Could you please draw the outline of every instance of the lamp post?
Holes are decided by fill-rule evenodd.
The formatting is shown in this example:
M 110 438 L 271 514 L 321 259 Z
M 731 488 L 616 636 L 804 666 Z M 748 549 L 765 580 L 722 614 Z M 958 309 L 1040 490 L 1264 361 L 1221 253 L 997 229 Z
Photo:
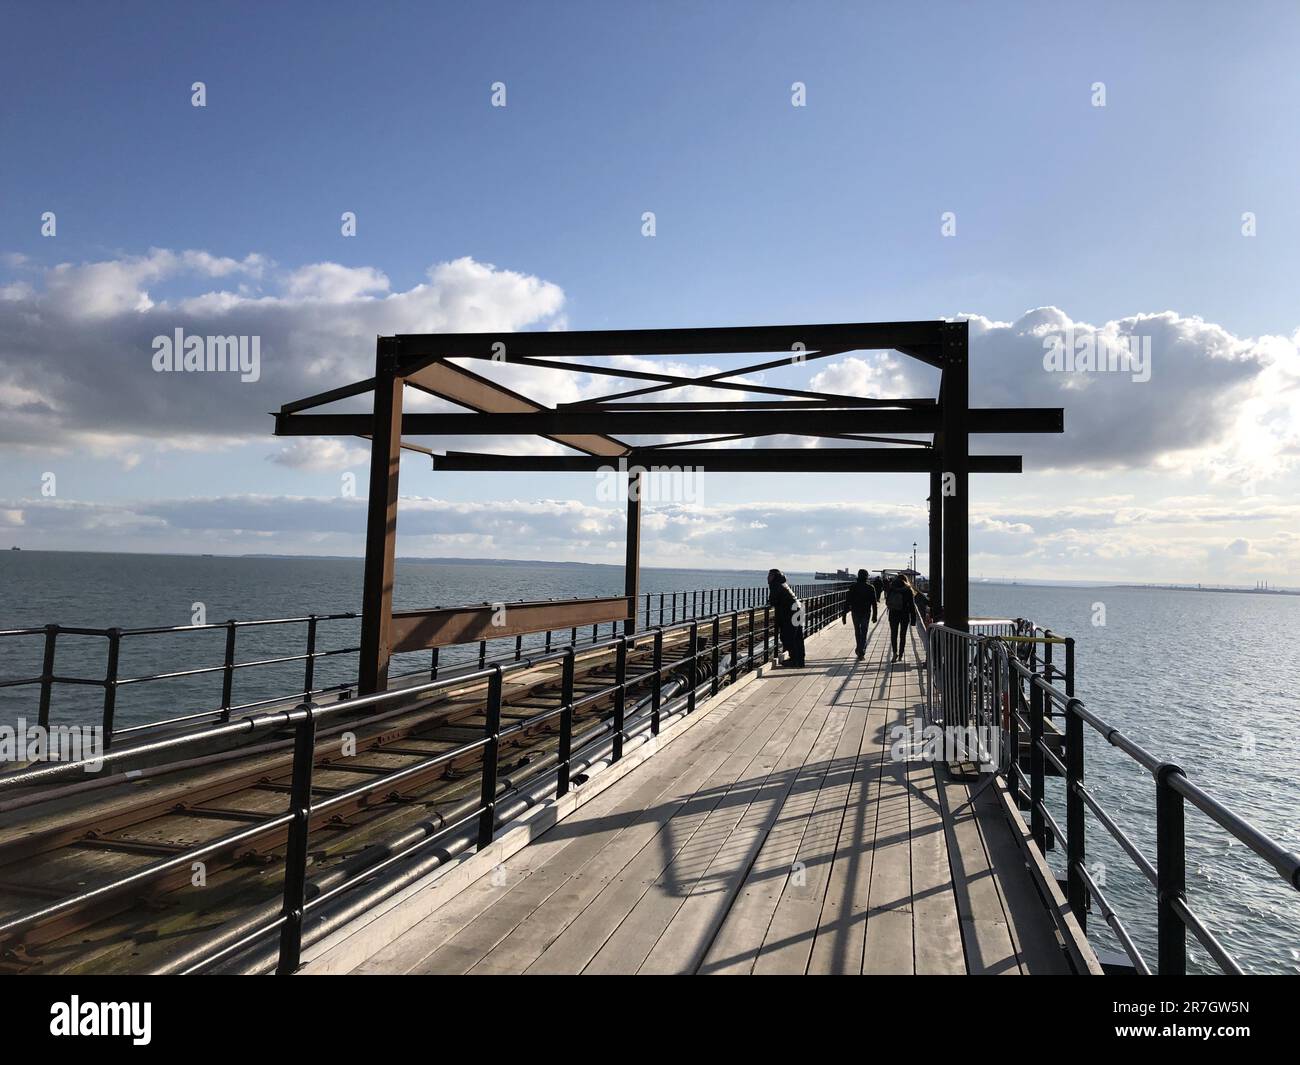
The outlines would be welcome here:
M 912 570 L 915 571 L 917 564 L 917 544 L 916 542 L 913 543 L 912 564 Z

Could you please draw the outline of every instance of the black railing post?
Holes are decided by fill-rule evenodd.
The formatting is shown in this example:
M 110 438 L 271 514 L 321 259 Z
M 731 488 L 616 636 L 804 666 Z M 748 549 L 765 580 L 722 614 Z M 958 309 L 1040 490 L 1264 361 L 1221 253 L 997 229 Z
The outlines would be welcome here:
M 1084 801 L 1079 791 L 1084 784 L 1084 735 L 1083 722 L 1077 711 L 1078 701 L 1070 697 L 1066 706 L 1066 805 L 1067 899 L 1082 931 L 1086 931 L 1087 889 L 1081 872 L 1086 861 Z
M 439 648 L 436 646 L 432 648 L 431 659 L 431 680 L 436 680 L 438 675 L 439 661 Z
M 307 639 L 305 657 L 303 691 L 303 700 L 309 700 L 314 683 L 314 668 L 317 634 L 317 615 L 311 614 L 308 619 Z
M 1053 659 L 1054 637 L 1053 632 L 1049 629 L 1044 631 L 1044 646 L 1043 677 L 1050 684 L 1055 682 Z M 1045 717 L 1054 717 L 1052 700 L 1047 699 L 1044 706 Z
M 226 638 L 223 665 L 222 697 L 221 706 L 221 721 L 229 721 L 233 698 L 233 686 L 234 664 L 236 637 L 236 622 L 233 618 L 226 622 Z
M 308 702 L 298 708 L 304 715 L 296 725 L 289 811 L 292 816 L 285 853 L 285 866 L 278 965 L 276 971 L 278 975 L 291 975 L 299 968 L 306 887 L 306 877 L 311 810 L 315 736 L 315 707 Z
M 558 748 L 557 785 L 557 798 L 568 793 L 570 786 L 570 766 L 572 739 L 575 647 L 570 647 L 563 661 L 562 676 L 560 732 Z
M 484 668 L 486 661 L 486 648 L 487 640 L 479 640 L 478 657 L 478 666 L 480 669 Z
M 719 645 L 720 635 L 720 615 L 715 613 L 712 618 L 711 637 L 711 659 L 712 663 L 711 676 L 711 694 L 716 695 L 719 689 L 720 649 Z
M 662 629 L 655 629 L 653 644 L 653 660 L 651 734 L 657 736 L 660 731 L 660 714 L 662 691 L 662 671 L 663 633 Z
M 1044 695 L 1038 684 L 1031 680 L 1030 691 L 1030 710 L 1031 834 L 1041 854 L 1046 854 L 1046 824 L 1043 815 L 1045 761 L 1042 748 L 1044 729 Z
M 747 649 L 747 654 L 746 671 L 750 670 L 754 668 L 754 652 L 755 642 L 754 619 L 754 610 L 751 605 L 748 610 Z
M 523 634 L 516 634 L 515 647 L 515 652 L 514 657 L 517 662 L 522 659 L 522 648 Z M 547 645 L 546 650 L 549 652 L 550 636 L 549 630 L 546 635 L 546 641 Z
M 1174 903 L 1183 899 L 1186 887 L 1185 859 L 1184 798 L 1169 785 L 1171 775 L 1184 773 L 1175 763 L 1163 763 L 1156 767 L 1157 903 L 1157 974 L 1162 975 L 1186 975 L 1186 927 L 1174 907 Z
M 102 750 L 107 751 L 111 748 L 114 729 L 115 706 L 118 683 L 121 628 L 113 628 L 108 631 L 108 652 L 105 678 L 102 717 Z
M 739 652 L 738 627 L 739 614 L 733 609 L 731 616 L 731 640 L 730 655 L 731 659 L 730 682 L 735 685 L 739 672 L 738 650 Z
M 648 592 L 645 597 L 645 615 L 644 628 L 650 628 L 650 620 L 651 602 L 650 595 Z
M 485 726 L 486 743 L 483 755 L 480 810 L 477 840 L 477 849 L 481 851 L 492 843 L 495 827 L 495 804 L 499 755 L 502 690 L 502 667 L 497 663 L 489 679 Z
M 1009 754 L 1009 764 L 1012 768 L 1009 779 L 1017 809 L 1023 810 L 1022 790 L 1023 772 L 1020 763 L 1019 738 L 1020 706 L 1023 691 L 1021 675 L 1013 667 L 1010 676 L 1012 686 L 1008 696 L 1007 719 Z M 947 677 L 945 655 L 936 652 L 930 655 L 931 663 L 930 682 L 939 693 L 946 720 L 946 702 L 943 695 Z M 943 648 L 944 633 L 935 633 L 931 636 Z M 936 653 L 938 653 L 939 680 L 936 680 L 933 663 Z
M 622 635 L 618 641 L 616 653 L 616 686 L 614 705 L 612 762 L 616 762 L 621 759 L 623 752 L 626 693 L 627 637 Z
M 689 656 L 687 664 L 689 668 L 687 700 L 687 714 L 692 713 L 695 709 L 698 672 L 698 622 L 692 621 L 689 632 Z
M 44 729 L 48 729 L 49 723 L 57 638 L 59 626 L 55 624 L 45 625 L 45 632 L 38 714 L 38 725 Z
M 770 661 L 771 613 L 771 607 L 766 605 L 763 608 L 763 656 L 765 664 Z
M 1072 636 L 1065 641 L 1065 680 L 1067 697 L 1071 698 L 1075 697 L 1075 640 Z

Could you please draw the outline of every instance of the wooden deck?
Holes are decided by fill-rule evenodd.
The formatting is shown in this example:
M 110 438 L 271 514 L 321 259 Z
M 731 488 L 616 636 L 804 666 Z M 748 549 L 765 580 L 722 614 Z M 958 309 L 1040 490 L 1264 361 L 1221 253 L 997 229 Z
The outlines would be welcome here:
M 806 668 L 771 671 L 741 686 L 683 734 L 486 875 L 351 969 L 363 973 L 762 973 L 1013 974 L 1070 972 L 1048 909 L 1040 898 L 995 788 L 956 815 L 972 787 L 930 763 L 890 758 L 890 732 L 916 718 L 922 701 L 915 648 L 905 663 L 890 665 L 886 626 L 874 628 L 864 662 L 853 657 L 852 626 L 833 625 L 809 640 Z

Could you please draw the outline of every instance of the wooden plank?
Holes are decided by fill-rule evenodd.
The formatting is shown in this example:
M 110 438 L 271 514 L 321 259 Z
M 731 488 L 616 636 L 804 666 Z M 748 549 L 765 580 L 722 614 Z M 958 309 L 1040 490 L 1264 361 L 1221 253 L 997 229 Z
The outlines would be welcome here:
M 851 759 L 838 755 L 840 734 L 827 735 L 812 754 L 810 767 L 816 791 L 806 816 L 797 853 L 798 869 L 788 876 L 752 970 L 757 974 L 806 972 L 829 882 L 834 849 L 838 840 L 857 751 Z M 846 625 L 831 630 L 833 643 L 838 642 L 844 656 L 851 655 L 851 632 Z M 868 669 L 857 667 L 858 684 L 871 675 Z
M 784 730 L 794 731 L 798 723 L 791 723 L 788 715 L 772 714 L 762 727 L 747 736 L 714 776 L 672 818 L 656 846 L 644 848 L 557 939 L 527 971 L 542 973 L 573 973 L 583 971 L 640 900 L 663 875 L 693 859 L 699 861 L 708 853 L 711 836 L 699 834 L 712 813 L 761 758 L 773 739 L 782 749 L 789 741 Z
M 1002 900 L 1008 931 L 1024 974 L 1067 974 L 1071 971 L 1049 913 L 1038 894 L 1024 859 L 1002 814 L 996 791 L 988 787 L 976 800 L 974 804 L 997 887 Z
M 564 886 L 539 902 L 538 907 L 475 967 L 472 972 L 520 972 L 536 962 L 617 876 L 626 871 L 630 863 L 663 832 L 670 821 L 694 798 L 696 790 L 720 770 L 748 731 L 763 727 L 774 706 L 756 714 L 743 714 L 745 704 L 738 696 L 730 703 L 734 727 L 721 730 L 711 742 L 714 758 L 707 764 L 682 774 L 682 763 L 666 759 L 661 769 L 673 778 L 648 827 L 638 824 L 597 853 L 566 880 Z M 786 678 L 773 677 L 769 690 L 776 694 L 788 682 Z
M 953 814 L 969 798 L 969 788 L 965 783 L 951 779 L 945 766 L 936 766 L 936 775 L 961 926 L 967 969 L 971 974 L 1019 975 L 1019 960 L 1010 936 L 993 872 L 990 867 L 974 812 L 969 806 Z
M 799 770 L 781 809 L 780 818 L 763 842 L 746 878 L 700 968 L 704 973 L 749 973 L 758 955 L 773 914 L 791 876 L 796 874 L 795 866 L 807 823 L 813 811 L 820 782 L 829 768 L 825 761 L 818 758 L 817 751 L 835 742 L 829 716 Z M 827 689 L 823 686 L 818 697 L 823 700 Z
M 810 700 L 808 715 L 774 767 L 763 788 L 739 819 L 734 830 L 663 931 L 638 971 L 644 973 L 693 973 L 698 969 L 794 784 L 799 769 L 825 727 L 833 709 L 823 699 Z M 832 686 L 835 678 L 847 672 L 847 663 L 840 663 L 831 670 Z
M 922 701 L 915 642 L 907 664 L 888 663 L 886 626 L 876 626 L 864 662 L 853 657 L 851 629 L 834 625 L 809 642 L 809 666 L 758 678 L 716 706 L 682 747 L 671 746 L 587 804 L 366 964 L 362 971 L 590 973 L 862 972 L 879 974 L 1065 971 L 1065 961 L 1018 847 L 990 795 L 953 817 L 950 811 L 966 800 L 971 787 L 919 759 L 891 757 L 892 730 L 916 721 Z
M 609 789 L 610 799 L 627 818 L 607 821 L 603 809 L 591 803 L 551 832 L 576 838 L 574 846 L 557 858 L 559 875 L 527 879 L 514 888 L 517 906 L 527 902 L 526 913 L 465 969 L 475 972 L 519 972 L 538 957 L 561 932 L 565 911 L 580 912 L 589 890 L 593 893 L 633 856 L 646 846 L 688 799 L 681 795 L 684 780 L 688 785 L 687 793 L 719 768 L 728 755 L 725 749 L 733 732 L 753 727 L 762 722 L 729 716 L 736 706 L 722 705 L 695 728 L 700 731 L 718 714 L 727 714 L 702 743 L 675 751 L 673 747 L 652 759 L 647 767 L 649 779 L 638 786 L 629 779 Z M 450 950 L 440 956 L 431 955 L 415 972 L 444 972 L 444 962 L 455 972 L 468 957 Z
M 908 773 L 910 794 L 911 838 L 913 870 L 913 935 L 916 974 L 958 975 L 967 972 L 942 815 L 932 766 L 917 759 L 910 764 Z
M 859 673 L 859 692 L 865 692 L 852 709 L 859 719 L 854 728 L 856 742 L 855 763 L 845 803 L 845 811 L 832 860 L 830 877 L 807 970 L 809 974 L 857 974 L 861 972 L 867 920 L 866 906 L 862 905 L 870 881 L 877 816 L 871 792 L 873 777 L 878 774 L 881 755 L 880 733 L 884 712 L 885 646 L 887 642 L 878 622 L 869 636 L 865 670 Z
M 451 903 L 445 905 L 405 933 L 399 942 L 382 951 L 361 968 L 367 972 L 405 972 L 429 956 L 470 924 L 488 906 L 506 892 L 537 894 L 539 881 L 514 875 L 515 871 L 550 861 L 549 849 L 560 839 L 572 845 L 564 853 L 562 867 L 571 873 L 582 867 L 584 851 L 597 851 L 603 842 L 601 828 L 617 829 L 618 814 L 626 813 L 630 823 L 650 819 L 658 798 L 673 781 L 670 760 L 654 758 L 636 780 L 637 785 L 630 795 L 613 786 L 586 802 L 574 816 L 576 824 L 596 822 L 598 828 L 584 832 L 553 830 L 505 863 L 509 870 L 500 891 L 477 894 L 466 891 Z M 696 720 L 692 727 L 692 737 L 704 737 L 697 743 L 687 743 L 680 751 L 686 751 L 688 766 L 708 757 L 711 739 L 725 734 L 728 719 L 736 703 L 727 699 Z M 528 851 L 541 854 L 541 861 L 528 857 Z
M 889 757 L 890 737 L 895 727 L 909 725 L 908 679 L 916 677 L 899 663 L 890 667 L 888 694 L 883 707 L 883 727 L 878 740 L 880 769 L 875 792 L 876 822 L 869 889 L 865 903 L 867 913 L 863 963 L 863 973 L 912 974 L 914 970 L 910 821 L 909 796 L 907 790 L 907 763 Z

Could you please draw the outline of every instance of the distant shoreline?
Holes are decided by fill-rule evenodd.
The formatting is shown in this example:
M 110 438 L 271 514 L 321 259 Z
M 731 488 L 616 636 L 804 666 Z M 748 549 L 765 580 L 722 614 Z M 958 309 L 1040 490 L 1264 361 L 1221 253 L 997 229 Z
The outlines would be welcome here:
M 1016 586 L 1180 591 L 1299 596 L 1300 588 L 1285 587 L 1256 588 L 1169 582 L 1140 583 L 1125 581 L 983 577 L 972 577 L 969 582 L 973 586 L 1012 587 Z M 113 557 L 146 557 L 236 560 L 240 559 L 267 560 L 363 562 L 363 556 L 315 555 L 264 553 L 224 554 L 140 552 L 116 552 L 35 548 L 20 548 L 19 554 L 77 554 Z M 474 566 L 513 565 L 558 568 L 599 568 L 622 569 L 622 564 L 615 562 L 607 563 L 507 558 L 471 558 L 451 556 L 397 556 L 397 562 Z M 643 565 L 642 571 L 762 573 L 767 567 L 683 566 L 665 566 Z M 799 576 L 814 573 L 787 567 L 787 572 Z M 0 549 L 0 554 L 9 554 L 9 549 Z
M 1284 588 L 1253 588 L 1225 586 L 1169 584 L 1118 584 L 1111 587 L 1139 590 L 1181 591 L 1294 596 L 1300 595 L 1300 589 Z

